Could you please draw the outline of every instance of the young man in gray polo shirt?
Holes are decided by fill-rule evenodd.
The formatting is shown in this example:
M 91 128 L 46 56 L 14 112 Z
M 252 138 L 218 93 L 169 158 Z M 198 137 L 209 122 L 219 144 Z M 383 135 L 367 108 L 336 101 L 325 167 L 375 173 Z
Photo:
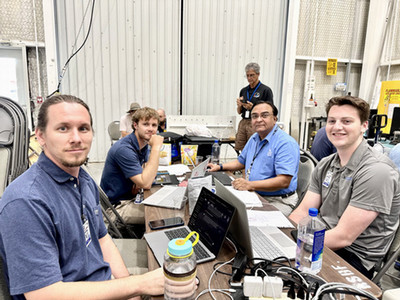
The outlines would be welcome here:
M 308 209 L 314 207 L 319 209 L 320 217 L 326 225 L 325 245 L 332 249 L 367 277 L 372 279 L 375 265 L 379 263 L 387 252 L 394 237 L 399 222 L 400 202 L 399 172 L 395 165 L 389 158 L 370 147 L 363 136 L 368 126 L 369 106 L 364 100 L 354 97 L 347 96 L 331 98 L 326 107 L 327 117 L 326 133 L 329 139 L 337 149 L 337 153 L 322 159 L 313 172 L 312 179 L 308 192 L 299 207 L 288 217 L 297 223 L 308 214 Z

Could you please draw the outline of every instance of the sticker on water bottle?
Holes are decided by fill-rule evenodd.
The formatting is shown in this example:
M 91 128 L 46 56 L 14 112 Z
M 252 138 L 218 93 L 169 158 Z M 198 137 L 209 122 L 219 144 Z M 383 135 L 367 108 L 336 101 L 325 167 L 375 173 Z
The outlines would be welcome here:
M 317 270 L 321 269 L 322 265 L 322 260 L 324 243 L 325 229 L 322 230 L 314 232 L 313 246 L 312 253 L 311 266 L 311 270 Z

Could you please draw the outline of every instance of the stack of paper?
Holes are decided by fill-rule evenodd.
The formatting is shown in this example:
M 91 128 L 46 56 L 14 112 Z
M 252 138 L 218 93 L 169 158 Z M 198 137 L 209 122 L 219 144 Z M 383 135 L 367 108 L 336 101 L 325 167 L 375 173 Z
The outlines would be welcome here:
M 254 192 L 236 190 L 231 186 L 226 186 L 231 192 L 245 204 L 247 208 L 257 207 L 261 207 L 263 206 L 261 201 L 257 194 Z

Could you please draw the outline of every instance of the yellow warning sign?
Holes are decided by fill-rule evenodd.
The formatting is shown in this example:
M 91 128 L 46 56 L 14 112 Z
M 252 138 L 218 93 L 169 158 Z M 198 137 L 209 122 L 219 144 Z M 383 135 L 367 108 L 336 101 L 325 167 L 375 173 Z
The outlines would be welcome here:
M 337 75 L 337 59 L 329 59 L 327 60 L 326 75 L 330 76 L 331 75 Z
M 391 126 L 393 115 L 394 108 L 400 106 L 400 81 L 383 81 L 381 85 L 381 89 L 380 98 L 378 106 L 378 114 L 386 114 L 388 118 L 387 126 L 381 130 L 384 133 L 390 133 Z

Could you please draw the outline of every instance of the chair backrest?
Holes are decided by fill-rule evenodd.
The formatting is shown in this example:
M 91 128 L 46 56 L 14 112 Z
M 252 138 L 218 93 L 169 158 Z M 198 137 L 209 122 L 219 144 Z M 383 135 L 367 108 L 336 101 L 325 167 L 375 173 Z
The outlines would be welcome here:
M 124 238 L 123 234 L 121 233 L 120 229 L 124 230 L 129 238 L 138 238 L 135 232 L 129 228 L 128 224 L 126 223 L 111 203 L 106 193 L 102 189 L 100 185 L 96 183 L 99 191 L 99 198 L 102 211 L 104 217 L 108 223 L 108 230 L 111 236 L 117 238 Z M 82 167 L 92 178 L 95 181 L 87 166 L 82 165 Z
M 108 131 L 111 141 L 111 145 L 116 141 L 120 139 L 121 135 L 120 128 L 120 122 L 118 121 L 112 121 L 108 126 Z
M 394 263 L 397 258 L 400 254 L 400 226 L 399 226 L 395 234 L 394 240 L 392 242 L 388 252 L 385 257 L 383 263 L 383 264 L 376 272 L 372 280 L 374 283 L 378 284 L 380 280 L 386 272 Z
M 8 289 L 4 271 L 3 261 L 1 257 L 0 258 L 0 300 L 9 300 L 13 299 L 11 297 Z
M 298 197 L 299 199 L 298 204 L 301 202 L 307 190 L 311 180 L 311 176 L 314 169 L 317 163 L 317 160 L 313 157 L 311 153 L 303 150 L 301 150 L 300 153 L 300 157 L 298 175 L 297 190 Z

